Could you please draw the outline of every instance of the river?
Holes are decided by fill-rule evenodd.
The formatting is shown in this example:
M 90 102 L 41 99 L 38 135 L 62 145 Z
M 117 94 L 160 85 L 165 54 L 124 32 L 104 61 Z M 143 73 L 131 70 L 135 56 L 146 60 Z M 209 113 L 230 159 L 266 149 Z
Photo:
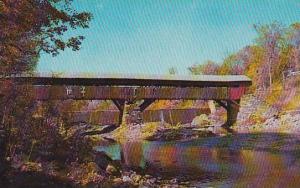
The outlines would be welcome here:
M 99 146 L 95 149 L 105 152 L 115 160 L 119 160 L 127 166 L 133 169 L 141 169 L 143 173 L 163 178 L 176 178 L 180 181 L 188 181 L 190 186 L 201 187 L 300 187 L 300 137 L 294 135 L 267 133 L 262 134 L 235 134 L 222 137 L 211 137 L 188 141 L 170 141 L 166 142 L 156 141 L 142 141 L 119 143 L 115 143 L 104 146 Z

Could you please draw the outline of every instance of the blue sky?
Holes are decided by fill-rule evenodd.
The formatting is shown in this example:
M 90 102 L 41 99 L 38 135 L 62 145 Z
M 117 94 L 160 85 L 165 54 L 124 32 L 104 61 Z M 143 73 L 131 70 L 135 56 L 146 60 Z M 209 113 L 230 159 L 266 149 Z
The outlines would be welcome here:
M 74 0 L 77 9 L 91 11 L 94 17 L 88 29 L 71 32 L 67 35 L 83 34 L 86 38 L 80 51 L 74 52 L 68 49 L 56 57 L 42 53 L 38 66 L 38 71 L 43 72 L 90 73 L 159 74 L 167 74 L 170 67 L 176 67 L 180 74 L 188 74 L 187 67 L 208 60 L 220 62 L 231 53 L 235 52 L 247 45 L 252 44 L 256 36 L 252 24 L 266 24 L 278 21 L 287 26 L 292 23 L 300 21 L 300 0 Z

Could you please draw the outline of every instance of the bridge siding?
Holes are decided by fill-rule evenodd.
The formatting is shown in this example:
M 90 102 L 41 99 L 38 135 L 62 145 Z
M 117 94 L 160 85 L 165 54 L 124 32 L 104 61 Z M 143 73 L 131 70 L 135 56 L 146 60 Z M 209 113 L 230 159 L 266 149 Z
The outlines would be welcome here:
M 237 97 L 239 96 L 235 93 L 241 94 L 233 90 L 228 93 L 228 88 L 224 87 L 215 87 L 193 88 L 185 88 L 163 87 L 140 87 L 136 88 L 130 87 L 125 87 L 93 86 L 89 86 L 85 87 L 85 92 L 84 97 L 80 91 L 82 89 L 78 86 L 72 86 L 72 94 L 67 96 L 67 88 L 62 86 L 36 86 L 33 88 L 33 92 L 37 100 L 50 100 L 48 99 L 57 100 L 63 99 L 92 100 L 117 99 L 124 99 L 128 100 L 137 99 L 201 99 L 205 100 L 212 99 L 228 99 L 230 93 L 230 96 Z
M 245 93 L 246 92 L 246 88 L 244 87 L 236 87 L 232 88 L 229 88 L 228 93 L 229 91 L 229 98 L 232 100 L 237 100 L 241 98 Z

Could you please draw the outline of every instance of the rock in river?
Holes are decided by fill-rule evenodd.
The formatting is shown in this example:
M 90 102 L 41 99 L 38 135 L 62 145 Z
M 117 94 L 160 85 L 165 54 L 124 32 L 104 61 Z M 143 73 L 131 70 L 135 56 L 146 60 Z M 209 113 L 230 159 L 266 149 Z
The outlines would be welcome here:
M 211 123 L 207 115 L 203 114 L 199 115 L 201 116 L 196 116 L 192 121 L 191 125 L 194 126 L 206 126 L 211 124 Z

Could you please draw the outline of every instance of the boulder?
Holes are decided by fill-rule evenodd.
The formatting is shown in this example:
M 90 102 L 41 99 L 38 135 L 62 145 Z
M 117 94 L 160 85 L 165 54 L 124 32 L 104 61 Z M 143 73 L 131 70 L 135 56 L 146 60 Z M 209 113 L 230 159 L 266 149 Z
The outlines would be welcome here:
M 40 172 L 42 171 L 42 167 L 41 163 L 29 162 L 24 163 L 21 167 L 21 171 L 31 171 Z
M 133 182 L 131 178 L 128 176 L 123 176 L 122 181 L 125 182 L 132 183 Z
M 206 114 L 201 114 L 200 116 L 196 116 L 192 121 L 191 125 L 194 126 L 206 126 L 211 124 L 211 122 Z
M 139 183 L 142 177 L 141 175 L 138 175 L 134 173 L 134 174 L 131 175 L 131 179 L 132 179 L 134 183 Z
M 111 175 L 116 175 L 121 174 L 119 172 L 113 165 L 109 164 L 108 164 L 106 168 L 106 172 Z
M 113 180 L 113 185 L 116 186 L 120 186 L 123 182 L 121 178 L 116 178 L 114 179 Z

